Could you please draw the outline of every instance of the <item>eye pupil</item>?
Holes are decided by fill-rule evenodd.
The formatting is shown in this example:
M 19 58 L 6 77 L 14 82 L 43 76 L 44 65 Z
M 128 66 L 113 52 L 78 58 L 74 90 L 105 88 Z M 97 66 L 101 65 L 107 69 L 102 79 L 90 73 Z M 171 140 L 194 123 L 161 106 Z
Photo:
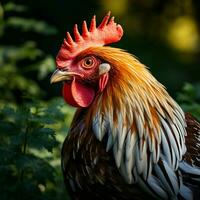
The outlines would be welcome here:
M 87 65 L 91 65 L 92 64 L 92 60 L 90 59 L 86 59 L 85 64 Z
M 97 64 L 95 57 L 91 56 L 87 56 L 89 57 L 85 57 L 85 58 L 81 60 L 81 66 L 86 69 L 90 69 L 96 66 Z
M 84 64 L 83 62 L 84 67 L 88 67 L 86 68 L 92 67 L 94 63 L 94 59 L 90 57 L 84 59 Z

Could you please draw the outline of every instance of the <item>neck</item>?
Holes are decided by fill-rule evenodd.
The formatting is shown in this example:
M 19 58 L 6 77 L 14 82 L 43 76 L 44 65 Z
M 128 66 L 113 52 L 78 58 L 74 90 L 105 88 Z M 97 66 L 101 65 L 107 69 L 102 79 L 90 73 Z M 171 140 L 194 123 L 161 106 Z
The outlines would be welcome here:
M 133 168 L 133 158 L 139 161 L 135 163 L 138 168 L 138 173 L 143 173 L 144 177 L 151 173 L 151 170 L 142 169 L 140 165 L 143 162 L 142 166 L 146 166 L 146 161 L 148 160 L 150 167 L 152 163 L 157 163 L 160 158 L 166 157 L 168 164 L 174 168 L 172 169 L 177 169 L 178 163 L 182 158 L 182 156 L 185 152 L 184 138 L 186 133 L 185 126 L 185 121 L 184 114 L 182 110 L 166 91 L 164 87 L 151 75 L 144 65 L 140 63 L 133 57 L 131 55 L 120 50 L 105 48 L 101 55 L 104 60 L 110 60 L 111 68 L 108 85 L 101 94 L 97 96 L 90 108 L 89 106 L 85 119 L 86 128 L 92 129 L 97 139 L 101 141 L 104 136 L 107 135 L 107 141 L 106 150 L 108 151 L 112 148 L 114 152 L 114 156 L 117 166 L 123 171 L 125 165 L 125 175 L 124 175 L 128 182 L 133 182 L 132 170 Z M 129 155 L 135 153 L 131 160 Z M 137 173 L 133 176 L 137 177 Z M 145 157 L 147 155 L 150 157 Z
M 106 60 L 109 58 L 112 68 L 110 75 L 110 79 L 106 89 L 105 89 L 101 95 L 97 97 L 92 107 L 93 111 L 97 109 L 101 110 L 100 113 L 105 113 L 109 114 L 110 118 L 113 122 L 114 126 L 118 119 L 120 114 L 125 124 L 133 124 L 133 120 L 135 124 L 131 126 L 135 130 L 139 128 L 137 126 L 138 120 L 144 125 L 151 127 L 155 127 L 159 129 L 160 120 L 159 119 L 160 117 L 167 118 L 173 121 L 177 112 L 183 114 L 181 108 L 177 104 L 170 96 L 165 89 L 151 74 L 146 67 L 131 55 L 118 49 L 106 47 L 103 52 L 104 54 L 101 53 L 101 57 Z

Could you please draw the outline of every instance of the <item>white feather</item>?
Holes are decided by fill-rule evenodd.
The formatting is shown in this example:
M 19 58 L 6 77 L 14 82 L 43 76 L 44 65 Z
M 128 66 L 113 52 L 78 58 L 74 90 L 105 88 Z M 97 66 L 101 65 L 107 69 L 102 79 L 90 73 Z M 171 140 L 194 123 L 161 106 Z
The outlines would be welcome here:
M 102 119 L 102 115 L 96 114 L 95 118 L 93 120 L 92 127 L 95 135 L 97 139 L 101 141 L 103 133 L 102 133 L 101 129 Z
M 172 149 L 171 152 L 172 168 L 175 169 L 176 169 L 176 164 L 177 166 L 176 162 L 177 164 L 177 159 L 173 150 L 171 146 L 170 148 Z
M 139 177 L 136 167 L 134 165 L 132 172 L 132 173 L 134 177 L 134 182 L 136 183 L 137 182 Z
M 172 185 L 173 185 L 174 191 L 176 195 L 178 194 L 179 190 L 179 185 L 177 177 L 174 171 L 174 169 L 170 168 L 168 164 L 163 159 L 163 165 L 164 163 L 163 167 L 164 166 L 170 180 Z
M 192 174 L 199 176 L 199 181 L 200 179 L 200 168 L 199 167 L 195 167 L 190 165 L 187 163 L 183 161 L 179 163 L 179 168 L 186 173 L 193 175 Z
M 180 189 L 180 192 L 179 192 L 183 199 L 191 200 L 195 199 L 193 197 L 193 193 L 189 188 L 184 185 L 182 185 Z
M 181 157 L 178 150 L 178 146 L 176 144 L 175 139 L 168 125 L 165 121 L 165 120 L 161 118 L 161 121 L 164 128 L 164 132 L 166 133 L 168 138 L 169 138 L 170 144 L 171 146 L 172 144 L 172 147 L 177 159 L 181 159 L 179 158 Z
M 157 197 L 148 187 L 145 180 L 145 183 L 139 176 L 138 178 L 138 183 L 143 190 L 147 193 L 149 194 L 156 199 L 158 199 L 158 195 Z
M 135 162 L 136 160 L 135 164 L 137 169 L 138 174 L 140 175 L 143 171 L 143 161 L 141 160 L 139 155 L 142 154 L 138 151 L 140 151 L 138 142 L 135 147 L 135 153 L 134 151 L 135 155 Z
M 172 167 L 172 165 L 171 158 L 172 160 L 171 155 L 169 145 L 166 138 L 165 134 L 161 128 L 161 143 L 163 151 L 162 153 L 165 155 L 167 163 L 168 162 Z
M 168 182 L 163 173 L 158 164 L 157 164 L 153 166 L 155 167 L 154 168 L 155 172 L 159 178 L 162 183 L 165 189 L 166 188 L 169 192 L 172 197 L 174 194 Z
M 110 150 L 114 143 L 113 137 L 112 133 L 108 133 L 108 139 L 106 149 L 107 152 Z
M 160 131 L 158 131 L 155 127 L 154 125 L 153 129 L 154 135 L 156 139 L 156 140 L 158 143 L 159 145 L 161 142 L 161 136 Z
M 185 116 L 181 108 L 178 106 L 180 109 L 176 109 L 175 112 L 175 113 L 177 117 L 180 121 L 181 124 L 185 127 L 186 127 Z
M 182 159 L 182 156 L 184 152 L 183 153 L 183 148 L 180 143 L 180 139 L 181 141 L 182 139 L 179 134 L 177 129 L 174 124 L 171 124 L 171 127 L 173 131 L 176 138 L 176 140 L 178 145 L 178 149 L 180 152 L 179 151 L 180 156 L 179 160 Z
M 135 117 L 136 124 L 139 136 L 141 139 L 143 136 L 144 128 L 144 124 L 143 124 L 141 119 L 140 116 L 137 116 L 137 118 Z
M 134 155 L 136 140 L 137 142 L 136 134 L 134 133 L 129 132 L 126 139 L 126 151 L 125 153 L 126 157 L 125 164 L 127 172 L 127 175 L 130 177 L 132 177 L 132 172 L 133 166 L 135 163 L 135 155 Z
M 156 164 L 159 160 L 160 156 L 160 144 L 158 142 L 156 145 L 157 152 L 156 150 Z
M 152 154 L 150 154 L 148 161 L 148 166 L 147 171 L 148 169 L 147 178 L 152 174 L 152 170 L 153 164 Z
M 132 174 L 131 175 L 129 174 L 128 173 L 124 162 L 121 162 L 120 169 L 120 171 L 122 175 L 129 184 L 132 184 L 134 182 Z
M 124 141 L 127 134 L 127 130 L 126 127 L 123 127 L 120 134 L 119 132 L 118 135 L 118 149 L 122 151 L 122 150 L 124 146 L 124 142 L 126 141 Z
M 148 172 L 147 174 L 148 170 L 147 166 L 148 168 L 147 164 L 148 160 L 147 162 L 147 148 L 146 141 L 144 141 L 143 152 L 143 158 L 142 156 L 143 163 L 143 172 L 142 173 L 144 180 L 146 180 L 148 176 Z
M 121 151 L 118 151 L 117 143 L 116 141 L 113 147 L 113 151 L 116 164 L 118 168 L 120 167 L 121 159 Z
M 177 118 L 176 117 L 175 123 L 179 131 L 178 131 L 181 138 L 184 144 L 185 142 L 185 136 L 187 135 L 186 132 L 185 126 L 182 124 L 181 123 L 179 119 Z
M 149 186 L 161 199 L 165 199 L 167 200 L 168 198 L 168 193 L 167 195 L 166 191 L 163 190 L 160 184 L 160 180 L 152 175 L 152 176 L 149 177 L 147 181 Z

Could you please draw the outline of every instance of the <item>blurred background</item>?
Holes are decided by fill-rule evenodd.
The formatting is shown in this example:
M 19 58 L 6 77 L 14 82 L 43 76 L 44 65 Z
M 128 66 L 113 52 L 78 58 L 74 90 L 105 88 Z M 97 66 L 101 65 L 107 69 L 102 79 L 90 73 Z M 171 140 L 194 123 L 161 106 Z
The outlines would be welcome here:
M 95 13 L 99 23 L 103 16 L 110 10 L 117 20 L 124 28 L 124 36 L 119 43 L 112 45 L 126 50 L 133 54 L 143 63 L 148 66 L 150 70 L 157 79 L 166 86 L 168 91 L 181 105 L 184 110 L 191 112 L 200 120 L 200 9 L 200 1 L 196 0 L 87 0 L 44 0 L 40 1 L 26 0 L 0 0 L 0 186 L 0 199 L 47 199 L 69 199 L 64 186 L 60 166 L 60 157 L 61 145 L 67 133 L 75 109 L 64 104 L 61 94 L 61 84 L 50 85 L 49 79 L 55 68 L 55 58 L 67 30 L 71 32 L 75 23 L 81 24 L 83 20 L 89 21 Z

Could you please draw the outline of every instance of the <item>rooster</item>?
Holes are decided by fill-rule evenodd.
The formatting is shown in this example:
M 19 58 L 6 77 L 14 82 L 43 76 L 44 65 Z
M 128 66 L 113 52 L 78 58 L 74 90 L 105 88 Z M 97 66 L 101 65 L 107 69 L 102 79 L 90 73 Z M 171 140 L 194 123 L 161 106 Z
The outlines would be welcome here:
M 96 23 L 96 17 L 92 18 L 89 29 L 85 21 L 83 21 L 81 35 L 76 24 L 74 28 L 74 40 L 68 31 L 56 58 L 57 70 L 52 74 L 51 83 L 62 81 L 64 86 L 62 91 L 65 102 L 78 108 L 73 119 L 69 133 L 64 142 L 62 150 L 62 169 L 65 182 L 72 199 L 117 199 L 121 200 L 130 199 L 183 199 L 187 200 L 200 198 L 200 124 L 191 114 L 185 114 L 178 104 L 170 97 L 163 85 L 154 78 L 145 66 L 132 55 L 123 50 L 105 45 L 117 42 L 121 39 L 123 32 L 121 25 L 115 23 L 114 17 L 110 18 L 110 11 L 104 18 L 97 28 Z

